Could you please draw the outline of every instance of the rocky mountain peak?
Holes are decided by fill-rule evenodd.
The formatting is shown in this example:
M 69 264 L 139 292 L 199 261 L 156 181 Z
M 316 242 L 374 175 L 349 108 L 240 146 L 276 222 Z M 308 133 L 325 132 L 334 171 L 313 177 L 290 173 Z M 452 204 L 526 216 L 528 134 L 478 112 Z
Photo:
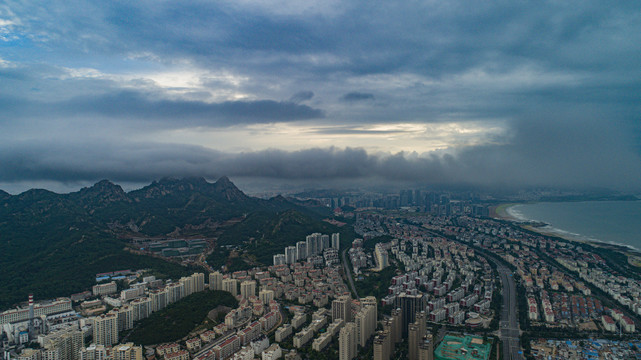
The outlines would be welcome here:
M 242 191 L 235 186 L 228 177 L 223 176 L 217 180 L 214 184 L 214 189 L 216 193 L 217 193 L 225 199 L 230 201 L 237 200 L 244 200 L 248 198 Z
M 96 201 L 100 203 L 106 203 L 120 201 L 129 201 L 127 194 L 124 191 L 121 186 L 115 184 L 108 180 L 101 180 L 92 186 L 81 189 L 77 194 L 79 198 L 88 201 Z

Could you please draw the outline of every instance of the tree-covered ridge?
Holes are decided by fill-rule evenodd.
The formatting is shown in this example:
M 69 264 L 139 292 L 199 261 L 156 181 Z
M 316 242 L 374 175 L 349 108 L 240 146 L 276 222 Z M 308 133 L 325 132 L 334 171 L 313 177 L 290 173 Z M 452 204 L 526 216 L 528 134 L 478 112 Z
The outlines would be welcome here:
M 127 193 L 119 186 L 106 180 L 101 181 L 93 186 L 68 194 L 58 194 L 46 190 L 34 189 L 15 196 L 0 191 L 0 304 L 0 309 L 4 309 L 22 300 L 31 291 L 40 299 L 68 295 L 88 289 L 93 283 L 95 273 L 131 268 L 135 269 L 152 268 L 167 276 L 173 277 L 191 271 L 182 266 L 159 259 L 133 254 L 127 250 L 127 243 L 124 239 L 136 236 L 181 236 L 187 229 L 190 235 L 209 237 L 227 220 L 248 217 L 255 213 L 273 214 L 294 208 L 303 213 L 307 210 L 282 198 L 265 200 L 247 196 L 224 176 L 213 184 L 202 178 L 163 179 L 138 190 Z

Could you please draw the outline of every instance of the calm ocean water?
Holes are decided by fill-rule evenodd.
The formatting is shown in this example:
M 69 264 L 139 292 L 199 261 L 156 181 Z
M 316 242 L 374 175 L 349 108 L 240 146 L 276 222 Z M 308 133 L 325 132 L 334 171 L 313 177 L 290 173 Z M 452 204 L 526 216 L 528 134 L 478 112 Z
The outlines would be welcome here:
M 515 205 L 507 209 L 508 214 L 518 219 L 539 221 L 549 224 L 545 229 L 564 236 L 585 240 L 599 241 L 626 245 L 641 250 L 641 201 L 591 201 L 587 202 L 564 202 L 523 204 Z

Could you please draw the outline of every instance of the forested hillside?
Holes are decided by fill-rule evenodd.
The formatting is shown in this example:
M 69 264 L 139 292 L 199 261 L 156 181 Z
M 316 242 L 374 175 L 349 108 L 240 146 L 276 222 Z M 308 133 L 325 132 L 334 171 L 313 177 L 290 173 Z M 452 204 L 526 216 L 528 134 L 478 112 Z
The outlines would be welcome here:
M 293 211 L 301 216 L 319 219 L 318 210 L 308 210 L 281 197 L 265 200 L 247 196 L 225 177 L 211 184 L 202 178 L 163 179 L 138 190 L 127 193 L 119 186 L 106 180 L 74 193 L 61 194 L 35 189 L 13 196 L 0 191 L 0 305 L 1 310 L 24 299 L 31 291 L 39 299 L 62 296 L 88 289 L 94 283 L 94 274 L 114 270 L 152 268 L 161 276 L 177 277 L 196 270 L 157 258 L 134 254 L 127 249 L 128 239 L 135 237 L 179 237 L 185 234 L 209 237 L 220 233 L 222 224 L 231 219 L 245 219 L 249 223 L 235 229 L 228 235 L 223 232 L 225 243 L 243 242 L 243 228 L 254 228 L 255 219 L 272 217 L 287 211 Z M 273 236 L 265 239 L 272 241 Z

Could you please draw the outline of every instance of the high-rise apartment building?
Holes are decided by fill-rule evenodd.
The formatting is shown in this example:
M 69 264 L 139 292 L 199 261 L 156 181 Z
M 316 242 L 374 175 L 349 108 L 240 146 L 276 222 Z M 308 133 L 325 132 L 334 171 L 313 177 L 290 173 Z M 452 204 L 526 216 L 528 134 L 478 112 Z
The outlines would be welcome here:
M 390 334 L 391 334 L 393 339 L 393 343 L 396 344 L 402 341 L 403 339 L 402 333 L 403 315 L 402 309 L 398 308 L 394 308 L 391 313 L 392 319 L 392 327 L 393 329 Z
M 118 343 L 118 318 L 116 314 L 112 313 L 108 313 L 92 318 L 94 321 L 93 327 L 93 331 L 94 343 L 97 344 L 107 346 L 111 346 Z
M 179 283 L 172 283 L 167 285 L 165 289 L 166 289 L 167 293 L 167 300 L 168 304 L 171 303 L 177 302 L 185 296 L 185 283 L 181 282 Z
M 419 360 L 434 360 L 434 340 L 432 334 L 428 334 L 422 338 L 419 347 Z
M 347 322 L 351 322 L 351 297 L 347 295 L 343 295 L 332 301 L 332 321 L 335 321 L 337 319 L 341 319 Z
M 190 295 L 195 292 L 195 279 L 191 276 L 187 277 L 184 277 L 180 278 L 179 283 L 183 285 L 184 289 L 184 295 L 185 297 Z
M 267 305 L 271 302 L 270 301 L 274 299 L 274 291 L 269 289 L 264 289 L 259 292 L 259 298 L 262 303 L 266 305 Z
M 426 334 L 427 336 L 427 319 L 428 319 L 426 311 L 422 311 L 418 313 L 417 312 L 415 321 L 420 327 L 420 336 L 421 340 Z
M 60 360 L 79 360 L 79 355 L 83 345 L 83 336 L 81 331 L 77 329 L 70 328 L 66 329 L 62 329 L 41 337 L 39 337 L 39 343 L 44 349 L 49 351 L 49 355 L 56 357 Z
M 377 305 L 378 303 L 376 297 L 372 296 L 368 296 L 360 299 L 361 305 L 363 307 L 374 307 L 374 308 L 376 312 L 376 319 L 377 317 Z
M 331 244 L 330 243 L 330 239 L 329 235 L 327 235 L 323 234 L 322 236 L 321 234 L 320 242 L 321 246 L 320 247 L 320 252 L 325 249 L 329 248 Z
M 205 287 L 205 274 L 201 273 L 195 273 L 190 276 L 194 279 L 194 292 L 199 292 L 204 291 Z
M 341 249 L 340 248 L 340 233 L 333 233 L 331 236 L 331 247 L 337 250 Z
M 240 285 L 240 291 L 241 297 L 247 299 L 251 296 L 255 296 L 256 294 L 256 281 L 252 280 L 245 280 L 247 281 L 243 281 Z
M 390 334 L 385 330 L 378 333 L 374 339 L 373 344 L 373 350 L 374 360 L 389 360 L 390 358 L 392 348 L 393 344 L 391 340 Z
M 288 264 L 292 264 L 296 262 L 297 260 L 297 250 L 296 246 L 289 246 L 285 248 L 285 252 L 286 262 Z
M 146 318 L 150 315 L 152 311 L 151 304 L 151 299 L 147 297 L 135 299 L 129 304 L 133 309 L 133 321 L 138 321 Z
M 418 354 L 419 340 L 421 339 L 420 332 L 420 326 L 416 323 L 411 323 L 408 327 L 408 346 L 409 360 L 418 360 Z
M 225 291 L 230 292 L 233 296 L 237 296 L 238 292 L 238 280 L 236 279 L 230 278 L 226 278 L 222 280 L 223 291 Z
M 297 257 L 297 261 L 305 260 L 308 256 L 307 251 L 307 243 L 304 241 L 298 241 L 296 245 Z
M 405 293 L 401 293 L 395 300 L 396 307 L 401 309 L 402 313 L 402 329 L 404 338 L 407 335 L 408 325 L 416 321 L 416 314 L 425 311 L 426 306 L 424 294 L 418 294 L 414 295 Z
M 358 312 L 355 317 L 355 322 L 357 326 L 357 333 L 358 345 L 364 346 L 374 333 L 376 326 L 377 321 L 376 314 L 376 306 L 363 306 Z
M 323 235 L 319 233 L 314 233 L 306 236 L 306 243 L 307 257 L 311 256 L 321 254 L 324 249 L 329 247 L 330 243 L 330 239 L 328 235 Z
M 223 290 L 222 283 L 223 279 L 223 275 L 220 272 L 216 271 L 214 272 L 209 274 L 209 288 L 212 290 Z
M 345 326 L 340 330 L 339 337 L 339 360 L 350 360 L 354 358 L 357 354 L 357 343 L 356 324 L 352 322 L 347 322 Z
M 317 254 L 317 246 L 315 234 L 311 234 L 306 236 L 306 244 L 308 257 L 312 256 Z
M 151 305 L 152 313 L 163 309 L 168 305 L 168 289 L 162 289 L 160 290 L 154 290 L 149 292 L 149 297 L 151 300 Z
M 118 331 L 128 330 L 133 328 L 134 318 L 134 308 L 131 306 L 125 306 L 115 309 L 110 312 L 116 314 L 118 322 Z

